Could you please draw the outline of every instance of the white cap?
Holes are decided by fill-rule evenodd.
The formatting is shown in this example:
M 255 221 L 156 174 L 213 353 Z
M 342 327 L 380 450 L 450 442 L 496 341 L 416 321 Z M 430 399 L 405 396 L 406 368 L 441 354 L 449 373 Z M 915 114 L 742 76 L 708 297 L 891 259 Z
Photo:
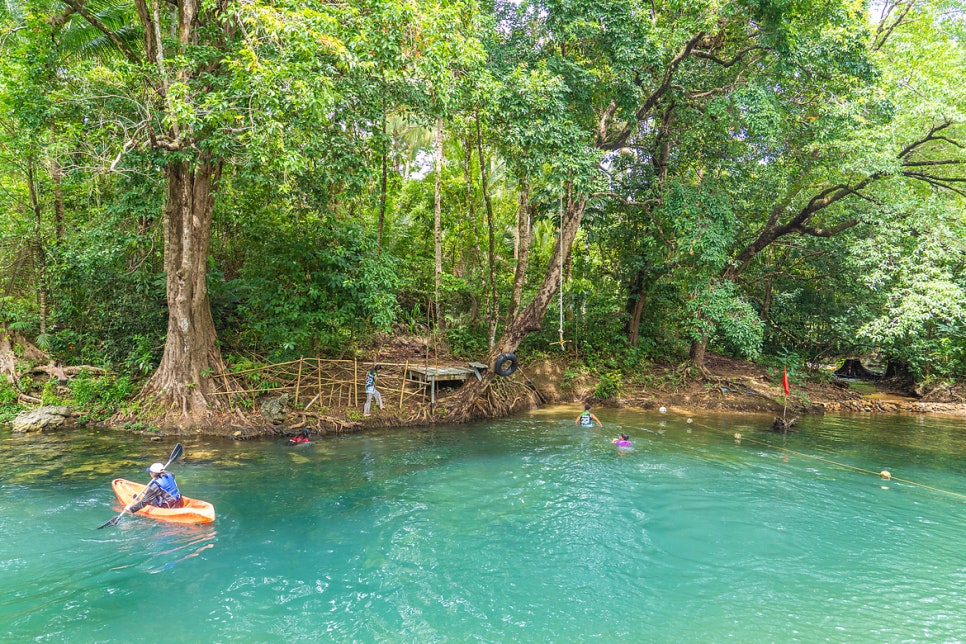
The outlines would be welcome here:
M 159 474 L 163 473 L 165 469 L 164 464 L 160 463 L 154 463 L 149 467 L 149 472 L 153 474 Z

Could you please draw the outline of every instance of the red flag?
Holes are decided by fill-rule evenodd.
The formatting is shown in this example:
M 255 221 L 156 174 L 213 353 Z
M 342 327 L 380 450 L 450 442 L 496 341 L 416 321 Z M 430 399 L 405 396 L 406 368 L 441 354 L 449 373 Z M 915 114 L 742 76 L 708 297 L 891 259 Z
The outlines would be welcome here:
M 786 367 L 783 367 L 783 379 L 782 384 L 784 392 L 786 396 L 790 393 L 787 369 Z

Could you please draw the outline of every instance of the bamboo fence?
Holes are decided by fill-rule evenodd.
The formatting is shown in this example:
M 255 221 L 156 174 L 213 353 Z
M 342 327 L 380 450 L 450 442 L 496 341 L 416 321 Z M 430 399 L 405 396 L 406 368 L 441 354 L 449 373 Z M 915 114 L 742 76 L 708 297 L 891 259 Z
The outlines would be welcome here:
M 291 408 L 306 411 L 316 410 L 322 412 L 330 410 L 361 406 L 365 401 L 365 375 L 374 364 L 370 361 L 348 360 L 328 360 L 317 358 L 301 358 L 297 360 L 218 375 L 227 388 L 215 394 L 230 397 L 232 404 L 250 402 L 253 409 L 259 397 L 269 394 L 276 395 L 289 394 Z M 423 401 L 428 395 L 426 384 L 405 379 L 410 367 L 417 363 L 389 363 L 380 361 L 377 385 L 386 406 L 396 403 L 400 410 L 415 397 Z M 240 387 L 231 388 L 230 382 L 238 383 Z

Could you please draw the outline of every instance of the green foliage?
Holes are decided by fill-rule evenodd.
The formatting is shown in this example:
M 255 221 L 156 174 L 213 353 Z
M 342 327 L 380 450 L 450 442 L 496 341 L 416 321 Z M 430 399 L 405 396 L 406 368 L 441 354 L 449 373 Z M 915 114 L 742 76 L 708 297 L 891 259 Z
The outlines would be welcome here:
M 710 335 L 713 343 L 722 348 L 725 353 L 748 359 L 756 359 L 760 354 L 763 330 L 761 321 L 753 307 L 749 303 L 738 296 L 732 283 L 727 282 L 719 284 L 708 284 L 696 291 L 688 305 L 697 323 L 692 329 L 692 338 L 697 340 Z
M 0 423 L 5 423 L 10 421 L 18 415 L 25 408 L 18 403 L 18 393 L 15 387 L 5 378 L 0 378 Z
M 487 352 L 487 331 L 483 328 L 474 328 L 465 325 L 461 326 L 452 326 L 447 328 L 446 339 L 449 344 L 453 354 L 469 360 L 480 360 Z
M 113 415 L 125 406 L 136 389 L 135 384 L 126 376 L 103 375 L 97 376 L 84 371 L 71 381 L 70 388 L 73 405 L 78 408 L 89 420 L 96 422 L 105 420 Z
M 248 263 L 241 270 L 237 283 L 231 286 L 244 296 L 238 306 L 242 343 L 270 350 L 272 359 L 283 360 L 300 356 L 341 351 L 366 329 L 388 329 L 396 318 L 394 291 L 398 283 L 393 258 L 376 252 L 371 240 L 357 224 L 330 219 L 316 222 L 314 226 L 259 240 L 257 247 L 247 249 L 251 255 L 259 258 L 257 263 Z
M 622 372 L 614 370 L 599 374 L 598 381 L 594 394 L 595 398 L 599 400 L 605 400 L 615 398 L 619 396 L 622 388 Z
M 59 395 L 56 390 L 57 382 L 52 379 L 45 382 L 41 394 L 41 405 L 61 406 L 66 404 L 66 400 Z
M 650 359 L 684 361 L 691 343 L 708 338 L 710 350 L 753 359 L 807 362 L 876 351 L 907 364 L 919 379 L 966 377 L 966 287 L 963 257 L 964 51 L 958 5 L 915 3 L 872 21 L 862 3 L 812 0 L 735 3 L 544 2 L 266 3 L 204 3 L 189 47 L 176 41 L 177 2 L 161 14 L 166 66 L 145 63 L 144 27 L 132 5 L 93 3 L 97 27 L 51 3 L 12 4 L 0 16 L 0 212 L 0 266 L 4 266 L 0 321 L 64 362 L 110 365 L 136 376 L 147 375 L 159 362 L 168 328 L 163 232 L 170 163 L 214 160 L 218 177 L 208 270 L 208 294 L 221 348 L 273 360 L 350 351 L 373 334 L 404 325 L 413 333 L 432 333 L 434 310 L 445 314 L 447 341 L 464 358 L 484 354 L 495 290 L 503 330 L 517 263 L 517 211 L 526 185 L 533 242 L 521 300 L 524 307 L 538 297 L 561 223 L 561 194 L 583 221 L 564 269 L 563 348 L 559 344 L 557 299 L 542 300 L 542 329 L 521 340 L 524 352 L 581 356 L 600 373 L 599 394 L 615 396 L 622 379 Z M 435 292 L 434 187 L 441 182 L 442 276 Z M 443 119 L 445 163 L 438 178 L 428 165 L 436 119 Z M 481 184 L 485 170 L 492 216 L 493 254 Z

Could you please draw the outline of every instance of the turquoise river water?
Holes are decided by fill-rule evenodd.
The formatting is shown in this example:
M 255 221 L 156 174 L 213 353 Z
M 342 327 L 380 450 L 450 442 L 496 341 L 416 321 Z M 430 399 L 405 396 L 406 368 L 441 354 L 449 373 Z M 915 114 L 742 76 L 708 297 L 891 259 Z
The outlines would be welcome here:
M 807 417 L 787 437 L 769 432 L 770 417 L 696 415 L 599 409 L 603 430 L 575 427 L 576 407 L 560 407 L 494 423 L 385 431 L 321 440 L 294 448 L 277 441 L 183 440 L 186 456 L 172 467 L 184 494 L 214 503 L 218 517 L 208 526 L 178 526 L 126 515 L 115 528 L 96 529 L 120 510 L 109 487 L 115 475 L 146 483 L 145 466 L 166 459 L 175 443 L 101 430 L 28 437 L 0 429 L 0 641 L 151 642 L 581 642 L 585 641 L 686 642 L 961 642 L 966 640 L 966 422 L 959 419 L 883 415 Z M 618 451 L 609 441 L 621 431 L 629 433 L 635 448 Z M 895 477 L 887 482 L 876 474 L 885 468 Z

